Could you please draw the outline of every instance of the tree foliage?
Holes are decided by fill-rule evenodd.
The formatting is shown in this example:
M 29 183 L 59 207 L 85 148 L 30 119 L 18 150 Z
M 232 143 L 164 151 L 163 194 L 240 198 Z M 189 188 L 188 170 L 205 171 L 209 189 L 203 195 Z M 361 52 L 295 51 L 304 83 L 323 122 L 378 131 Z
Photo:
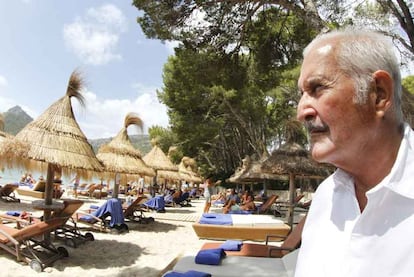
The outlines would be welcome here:
M 174 56 L 170 57 L 164 68 L 164 90 L 158 94 L 160 101 L 167 105 L 172 132 L 177 135 L 176 146 L 180 148 L 185 155 L 196 158 L 203 173 L 227 176 L 231 174 L 245 156 L 255 154 L 262 156 L 273 142 L 273 147 L 283 140 L 284 126 L 294 115 L 297 101 L 296 82 L 299 72 L 298 62 L 301 57 L 301 50 L 311 39 L 312 30 L 306 31 L 306 22 L 289 13 L 284 13 L 277 9 L 270 9 L 258 15 L 256 22 L 245 27 L 249 30 L 245 45 L 247 50 L 244 54 L 234 55 L 224 50 L 220 51 L 209 47 L 202 48 L 184 44 L 177 48 Z
M 165 145 L 173 146 L 174 152 L 196 158 L 204 173 L 227 174 L 233 172 L 245 155 L 258 154 L 259 156 L 268 149 L 276 147 L 289 136 L 287 129 L 294 115 L 297 102 L 296 86 L 302 49 L 319 32 L 347 24 L 366 25 L 368 20 L 399 41 L 409 50 L 413 46 L 412 9 L 408 0 L 379 0 L 365 4 L 366 1 L 322 0 L 292 1 L 288 0 L 268 1 L 204 1 L 134 0 L 133 5 L 144 12 L 137 20 L 145 34 L 150 38 L 180 41 L 180 47 L 176 48 L 175 56 L 170 58 L 164 69 L 164 88 L 158 95 L 161 102 L 167 105 L 173 137 Z M 401 26 L 403 32 L 395 32 L 397 23 Z M 304 140 L 302 135 L 296 139 Z

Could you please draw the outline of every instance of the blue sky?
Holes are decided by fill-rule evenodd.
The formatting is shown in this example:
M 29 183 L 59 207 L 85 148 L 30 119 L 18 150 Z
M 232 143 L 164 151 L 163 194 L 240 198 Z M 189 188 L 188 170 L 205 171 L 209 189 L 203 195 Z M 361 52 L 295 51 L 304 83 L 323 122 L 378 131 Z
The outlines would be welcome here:
M 150 40 L 145 37 L 136 19 L 140 12 L 128 1 L 94 1 L 14 0 L 10 1 L 0 0 L 0 112 L 4 112 L 15 105 L 19 105 L 34 118 L 38 116 L 53 103 L 65 95 L 69 77 L 73 70 L 78 69 L 83 73 L 87 84 L 84 92 L 87 108 L 81 108 L 76 100 L 72 100 L 76 118 L 82 130 L 88 138 L 110 137 L 116 135 L 123 126 L 125 115 L 129 112 L 135 112 L 143 119 L 145 126 L 144 133 L 147 133 L 147 128 L 154 125 L 168 127 L 168 119 L 165 106 L 157 101 L 156 90 L 162 89 L 162 69 L 169 56 L 173 54 L 174 43 L 162 43 L 157 40 Z M 140 133 L 135 130 L 129 130 L 129 134 Z

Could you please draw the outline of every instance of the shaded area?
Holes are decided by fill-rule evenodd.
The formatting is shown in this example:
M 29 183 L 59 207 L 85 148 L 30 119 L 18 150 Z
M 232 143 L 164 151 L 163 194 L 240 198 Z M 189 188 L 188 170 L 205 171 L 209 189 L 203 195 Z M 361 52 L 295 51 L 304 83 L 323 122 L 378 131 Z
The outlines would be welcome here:
M 75 249 L 67 248 L 69 252 L 69 258 L 61 260 L 55 263 L 53 267 L 58 271 L 62 271 L 73 266 L 79 266 L 84 269 L 104 269 L 108 268 L 129 266 L 133 265 L 140 256 L 146 254 L 144 249 L 137 245 L 132 243 L 121 242 L 114 240 L 108 240 L 102 239 L 81 245 L 81 246 Z M 122 254 L 123 259 L 119 259 Z M 111 259 L 111 263 L 107 262 Z

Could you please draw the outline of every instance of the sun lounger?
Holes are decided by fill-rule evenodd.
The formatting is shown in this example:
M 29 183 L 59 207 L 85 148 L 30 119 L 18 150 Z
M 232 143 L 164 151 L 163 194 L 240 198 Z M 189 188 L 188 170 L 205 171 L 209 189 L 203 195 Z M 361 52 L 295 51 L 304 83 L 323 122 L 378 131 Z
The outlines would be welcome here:
M 128 231 L 128 227 L 124 221 L 124 216 L 121 201 L 116 198 L 112 198 L 107 200 L 104 204 L 97 209 L 91 212 L 78 211 L 74 217 L 76 222 L 88 225 L 93 228 L 103 232 L 113 232 L 120 233 Z M 109 221 L 106 219 L 110 217 Z
M 158 212 L 165 212 L 165 204 L 164 197 L 162 196 L 157 196 L 150 199 L 143 204 L 141 205 L 144 207 L 150 210 L 154 210 Z
M 5 185 L 0 187 L 0 196 L 3 201 L 10 202 L 20 202 L 20 199 L 16 198 L 15 194 L 15 190 L 19 187 L 17 184 L 7 184 Z
M 142 204 L 146 202 L 148 197 L 144 196 L 138 196 L 132 203 L 128 205 L 126 202 L 122 207 L 123 209 L 124 218 L 125 218 L 131 221 L 139 223 L 146 224 L 154 221 L 154 217 L 145 217 L 144 213 L 143 212 Z
M 280 236 L 287 236 L 291 228 L 281 220 L 277 219 L 270 215 L 258 215 L 248 214 L 244 215 L 236 214 L 217 214 L 209 213 L 207 214 L 203 214 L 199 221 L 199 222 L 192 224 L 193 228 L 199 238 L 206 239 L 212 239 L 221 240 L 234 239 L 260 241 L 264 241 L 267 234 L 274 234 Z
M 271 234 L 267 234 L 265 244 L 253 243 L 247 243 L 239 241 L 235 241 L 217 242 L 207 242 L 203 244 L 202 249 L 206 249 L 223 248 L 226 252 L 227 255 L 247 256 L 256 257 L 266 257 L 281 258 L 286 254 L 296 249 L 300 246 L 301 241 L 301 237 L 306 217 L 305 215 L 293 229 L 288 236 L 283 238 L 283 243 L 279 246 L 270 245 L 269 242 L 276 238 L 276 239 L 280 239 L 281 237 L 277 235 Z M 233 245 L 233 244 L 238 245 L 237 242 L 241 244 L 238 249 L 230 249 L 228 246 L 226 249 L 226 244 Z
M 68 256 L 68 251 L 63 247 L 56 248 L 49 240 L 42 239 L 44 235 L 51 232 L 64 224 L 67 220 L 67 218 L 53 218 L 45 222 L 46 221 L 41 221 L 21 229 L 17 229 L 4 224 L 0 224 L 0 247 L 16 257 L 18 261 L 23 261 L 29 264 L 32 269 L 40 273 L 45 268 L 60 258 Z
M 195 261 L 195 254 L 189 254 L 185 255 L 178 260 L 171 271 L 167 272 L 164 276 L 172 272 L 183 273 L 192 270 L 210 274 L 215 277 L 228 276 L 259 276 L 264 277 L 268 276 L 277 277 L 290 277 L 294 276 L 298 250 L 295 250 L 281 258 L 246 257 L 240 256 L 227 256 L 221 260 L 220 265 L 215 265 L 197 264 Z
M 19 186 L 20 187 L 16 189 L 16 192 L 20 195 L 28 196 L 36 198 L 44 199 L 45 195 L 46 181 L 38 181 L 35 186 L 31 189 L 27 187 L 23 187 Z M 64 191 L 60 189 L 61 184 L 55 183 L 57 184 L 54 184 L 53 194 L 53 198 L 58 199 L 60 199 L 63 194 Z

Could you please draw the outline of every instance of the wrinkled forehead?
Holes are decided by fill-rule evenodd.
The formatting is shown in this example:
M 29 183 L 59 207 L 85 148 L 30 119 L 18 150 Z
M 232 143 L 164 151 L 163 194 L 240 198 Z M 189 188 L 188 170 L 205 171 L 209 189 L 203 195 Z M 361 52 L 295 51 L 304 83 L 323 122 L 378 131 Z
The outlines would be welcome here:
M 304 59 L 301 66 L 300 76 L 298 82 L 298 86 L 302 87 L 304 81 L 310 77 L 313 76 L 328 74 L 336 66 L 335 52 L 337 48 L 334 40 L 323 40 L 309 45 L 306 49 L 304 53 Z

